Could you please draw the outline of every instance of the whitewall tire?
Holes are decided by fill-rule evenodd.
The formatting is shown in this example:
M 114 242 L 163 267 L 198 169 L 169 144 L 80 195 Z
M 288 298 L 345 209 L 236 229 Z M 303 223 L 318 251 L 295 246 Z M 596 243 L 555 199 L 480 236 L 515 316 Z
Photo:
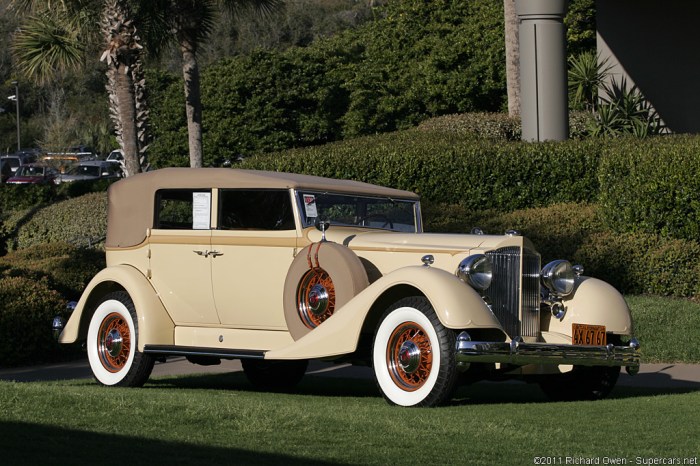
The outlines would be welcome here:
M 376 331 L 372 354 L 373 364 L 376 380 L 383 395 L 390 403 L 402 406 L 434 406 L 442 404 L 450 399 L 456 386 L 457 374 L 455 356 L 455 333 L 442 325 L 429 302 L 424 296 L 402 298 L 388 309 L 381 319 Z
M 133 302 L 127 292 L 120 291 L 111 293 L 105 296 L 94 312 L 88 329 L 87 344 L 87 350 L 90 366 L 96 380 L 103 385 L 114 386 L 142 386 L 149 377 L 155 360 L 149 355 L 144 354 L 138 351 L 138 327 L 136 313 Z

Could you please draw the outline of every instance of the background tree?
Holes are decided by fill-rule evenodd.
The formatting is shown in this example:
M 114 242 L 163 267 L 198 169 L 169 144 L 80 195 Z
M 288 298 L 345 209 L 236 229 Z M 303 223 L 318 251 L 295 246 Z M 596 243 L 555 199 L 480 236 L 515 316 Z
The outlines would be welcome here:
M 520 59 L 519 50 L 518 20 L 515 8 L 515 0 L 504 0 L 504 17 L 506 69 L 508 112 L 511 117 L 516 117 L 520 115 L 520 79 L 519 64 Z
M 187 120 L 190 166 L 196 168 L 202 167 L 203 163 L 202 144 L 202 111 L 200 74 L 197 54 L 200 46 L 213 31 L 215 23 L 215 17 L 220 7 L 224 7 L 234 16 L 244 10 L 251 10 L 263 15 L 283 5 L 281 0 L 197 0 L 185 1 L 171 0 L 166 12 L 172 27 L 182 58 L 182 71 L 184 82 L 185 104 Z
M 118 142 L 124 154 L 126 175 L 132 175 L 141 171 L 148 142 L 147 130 L 148 112 L 145 100 L 145 82 L 143 78 L 142 57 L 143 50 L 134 20 L 140 10 L 136 4 L 123 0 L 64 0 L 58 3 L 47 0 L 13 0 L 9 6 L 17 13 L 27 15 L 15 37 L 13 52 L 18 69 L 24 74 L 40 83 L 45 83 L 69 70 L 77 70 L 84 66 L 88 57 L 98 49 L 101 53 L 100 60 L 106 62 L 107 88 L 109 95 L 110 110 Z M 99 23 L 100 30 L 95 32 L 94 23 Z M 145 6 L 143 12 L 149 12 Z

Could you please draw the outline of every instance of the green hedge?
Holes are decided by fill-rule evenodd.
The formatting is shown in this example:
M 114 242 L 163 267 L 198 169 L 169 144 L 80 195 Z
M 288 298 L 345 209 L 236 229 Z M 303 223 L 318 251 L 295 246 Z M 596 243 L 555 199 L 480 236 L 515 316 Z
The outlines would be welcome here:
M 0 185 L 0 212 L 4 213 L 29 208 L 36 205 L 43 204 L 53 201 L 56 197 L 56 185 L 20 185 L 4 183 Z
M 97 192 L 55 203 L 37 211 L 23 222 L 17 229 L 15 236 L 8 241 L 8 249 L 17 249 L 26 248 L 48 242 L 65 242 L 81 246 L 99 247 L 103 244 L 106 233 L 106 226 L 107 196 L 105 192 Z
M 487 233 L 501 234 L 508 229 L 516 229 L 531 240 L 542 255 L 543 264 L 556 259 L 566 259 L 584 266 L 586 275 L 594 276 L 610 283 L 626 294 L 646 294 L 681 297 L 695 297 L 700 295 L 700 245 L 697 241 L 664 238 L 658 235 L 639 232 L 620 234 L 607 230 L 601 218 L 600 206 L 581 204 L 562 204 L 541 208 L 519 210 L 507 213 L 499 213 L 495 211 L 471 211 L 464 206 L 424 203 L 424 218 L 426 231 L 443 232 L 468 232 L 477 226 Z
M 62 352 L 58 344 L 53 337 L 51 327 L 54 316 L 66 314 L 65 299 L 56 291 L 50 288 L 46 280 L 38 281 L 20 276 L 16 277 L 0 277 L 0 295 L 3 301 L 0 311 L 0 366 L 4 367 L 45 362 L 59 358 Z
M 99 251 L 82 249 L 65 243 L 51 243 L 38 245 L 10 253 L 0 259 L 0 294 L 2 301 L 0 308 L 0 366 L 5 367 L 54 361 L 72 357 L 79 353 L 79 349 L 70 346 L 58 345 L 53 337 L 51 329 L 52 320 L 56 316 L 68 317 L 66 306 L 67 300 L 77 300 L 88 282 L 104 265 L 104 254 Z
M 636 139 L 619 140 L 612 144 L 605 144 L 599 170 L 600 190 L 600 202 L 606 224 L 616 232 L 642 232 L 677 238 L 700 239 L 700 136 L 672 136 L 646 139 L 642 142 Z
M 244 168 L 291 172 L 352 179 L 414 191 L 429 201 L 461 204 L 472 210 L 495 209 L 505 211 L 564 202 L 593 202 L 599 189 L 595 169 L 598 164 L 600 144 L 591 140 L 528 144 L 495 140 L 483 140 L 460 134 L 409 130 L 355 139 L 309 148 L 288 150 L 272 156 L 260 156 L 245 160 L 240 166 Z
M 73 300 L 78 300 L 85 287 L 95 274 L 105 267 L 104 252 L 93 249 L 80 248 L 67 243 L 55 242 L 56 243 L 39 244 L 8 253 L 6 256 L 0 257 L 0 277 L 23 277 L 37 281 L 44 281 L 53 289 L 59 292 L 63 297 Z

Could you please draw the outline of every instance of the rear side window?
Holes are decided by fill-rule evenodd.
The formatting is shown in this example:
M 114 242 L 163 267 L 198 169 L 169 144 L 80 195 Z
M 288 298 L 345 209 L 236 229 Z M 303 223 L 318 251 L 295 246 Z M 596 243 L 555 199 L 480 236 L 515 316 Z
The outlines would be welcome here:
M 210 229 L 211 195 L 211 190 L 182 190 L 159 190 L 156 194 L 156 199 L 154 228 L 159 229 Z
M 295 226 L 290 193 L 286 190 L 222 190 L 220 193 L 219 228 L 223 230 L 294 230 Z

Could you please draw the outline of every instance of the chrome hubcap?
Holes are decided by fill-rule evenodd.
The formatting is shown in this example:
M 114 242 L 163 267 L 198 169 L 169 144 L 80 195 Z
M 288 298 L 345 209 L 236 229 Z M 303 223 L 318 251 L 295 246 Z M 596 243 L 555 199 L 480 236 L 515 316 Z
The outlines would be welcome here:
M 319 284 L 313 286 L 308 295 L 308 302 L 310 311 L 317 316 L 325 313 L 328 307 L 329 296 L 326 288 Z
M 412 341 L 406 341 L 400 347 L 398 355 L 398 361 L 401 368 L 406 374 L 411 374 L 416 371 L 419 366 L 421 353 L 420 348 Z
M 106 336 L 104 344 L 104 347 L 106 351 L 111 357 L 116 358 L 120 353 L 122 349 L 123 342 L 121 334 L 117 329 L 112 329 Z

